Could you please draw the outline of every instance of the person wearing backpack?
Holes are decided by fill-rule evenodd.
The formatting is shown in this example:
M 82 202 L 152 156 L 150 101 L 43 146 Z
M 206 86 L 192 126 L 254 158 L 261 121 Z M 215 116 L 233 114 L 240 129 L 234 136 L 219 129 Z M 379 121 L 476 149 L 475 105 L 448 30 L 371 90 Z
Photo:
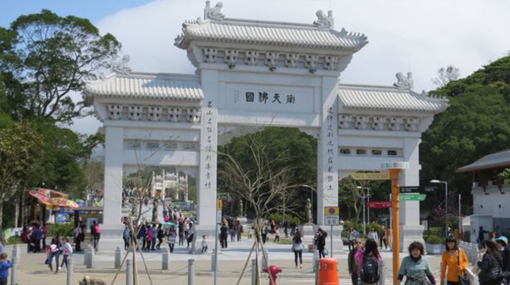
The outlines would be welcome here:
M 381 274 L 380 270 L 382 263 L 382 258 L 378 250 L 377 242 L 373 238 L 368 238 L 365 243 L 365 247 L 363 251 L 358 250 L 355 255 L 355 259 L 358 266 L 358 272 L 360 281 L 361 279 L 361 284 L 377 284 L 381 279 Z
M 410 244 L 408 248 L 409 255 L 404 258 L 401 263 L 398 275 L 399 285 L 405 275 L 406 278 L 405 285 L 428 285 L 430 284 L 435 285 L 436 281 L 431 271 L 429 262 L 427 258 L 423 256 L 424 252 L 424 247 L 422 243 L 415 241 Z
M 495 241 L 485 240 L 482 243 L 482 260 L 477 262 L 477 266 L 480 270 L 478 275 L 480 284 L 483 285 L 500 285 L 503 280 L 503 259 Z
M 363 245 L 361 239 L 357 238 L 354 241 L 354 249 L 349 252 L 348 257 L 348 271 L 351 277 L 352 284 L 354 285 L 358 284 L 359 272 L 359 268 L 355 259 L 355 256 L 358 251 L 362 251 L 363 249 Z
M 445 240 L 446 249 L 441 256 L 441 283 L 439 284 L 444 284 L 445 278 L 446 277 L 447 285 L 459 285 L 460 280 L 459 276 L 463 276 L 465 271 L 469 264 L 469 261 L 464 251 L 458 248 L 457 241 L 452 235 Z M 446 275 L 446 269 L 448 270 Z
M 101 233 L 99 225 L 96 221 L 93 221 L 92 229 L 93 228 L 92 234 L 93 242 L 93 246 L 96 252 L 98 251 L 98 245 L 100 238 Z

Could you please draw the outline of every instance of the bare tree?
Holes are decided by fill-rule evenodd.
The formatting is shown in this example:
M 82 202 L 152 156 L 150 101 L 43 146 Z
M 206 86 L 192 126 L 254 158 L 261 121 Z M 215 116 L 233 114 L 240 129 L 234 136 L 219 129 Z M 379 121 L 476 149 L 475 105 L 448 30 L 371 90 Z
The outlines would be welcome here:
M 431 81 L 440 88 L 445 86 L 451 81 L 452 81 L 456 80 L 460 78 L 460 69 L 452 65 L 450 65 L 446 67 L 441 67 L 437 72 L 437 77 L 433 78 Z
M 83 167 L 86 185 L 85 186 L 85 192 L 87 195 L 100 194 L 100 196 L 104 196 L 104 191 L 103 187 L 104 183 L 104 163 L 94 160 L 90 160 L 84 164 Z

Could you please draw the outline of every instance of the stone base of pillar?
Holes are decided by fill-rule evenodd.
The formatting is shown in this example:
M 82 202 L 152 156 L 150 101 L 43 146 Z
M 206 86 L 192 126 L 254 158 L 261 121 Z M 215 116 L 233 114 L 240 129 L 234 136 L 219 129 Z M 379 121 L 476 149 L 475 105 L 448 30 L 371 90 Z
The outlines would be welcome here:
M 122 237 L 125 226 L 120 224 L 118 225 L 100 224 L 101 235 L 98 248 L 100 250 L 95 254 L 111 254 L 115 251 L 117 247 L 124 248 L 124 242 Z
M 425 246 L 425 242 L 422 235 L 424 230 L 424 226 L 422 225 L 401 225 L 400 228 L 400 251 L 403 252 L 408 252 L 408 248 L 411 243 L 415 241 L 419 241 L 420 242 Z

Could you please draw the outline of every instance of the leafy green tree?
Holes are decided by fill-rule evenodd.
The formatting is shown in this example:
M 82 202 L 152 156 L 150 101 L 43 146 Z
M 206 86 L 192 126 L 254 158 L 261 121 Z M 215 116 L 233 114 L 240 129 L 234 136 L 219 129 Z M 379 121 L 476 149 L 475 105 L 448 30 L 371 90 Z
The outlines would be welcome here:
M 108 61 L 117 54 L 121 45 L 111 34 L 101 36 L 98 29 L 87 20 L 73 16 L 61 17 L 48 10 L 43 9 L 41 13 L 21 16 L 12 23 L 10 29 L 0 29 L 0 48 L 5 56 L 0 57 L 0 71 L 8 76 L 4 79 L 10 95 L 11 103 L 20 108 L 18 116 L 33 116 L 41 118 L 50 118 L 58 122 L 70 122 L 73 118 L 82 115 L 87 103 L 83 101 L 74 103 L 70 95 L 74 92 L 82 92 L 84 85 L 84 78 L 93 77 L 95 72 L 108 65 Z
M 504 171 L 499 174 L 498 175 L 499 178 L 505 180 L 510 180 L 510 168 L 506 168 Z
M 450 188 L 458 191 L 467 198 L 462 200 L 467 204 L 471 203 L 470 191 L 472 178 L 469 174 L 455 173 L 458 168 L 473 162 L 485 155 L 506 149 L 510 146 L 510 57 L 507 56 L 489 64 L 466 78 L 450 82 L 445 86 L 430 93 L 437 95 L 446 96 L 450 99 L 450 107 L 444 112 L 436 116 L 429 130 L 423 134 L 423 139 L 420 149 L 420 155 L 422 166 L 421 183 L 425 185 L 432 179 L 447 180 Z M 435 199 L 441 199 L 438 193 Z
M 29 178 L 30 172 L 38 162 L 40 153 L 42 149 L 40 144 L 42 137 L 32 125 L 27 122 L 18 122 L 7 127 L 0 129 L 0 229 L 2 228 L 3 208 L 4 201 L 10 198 L 14 195 L 21 184 Z

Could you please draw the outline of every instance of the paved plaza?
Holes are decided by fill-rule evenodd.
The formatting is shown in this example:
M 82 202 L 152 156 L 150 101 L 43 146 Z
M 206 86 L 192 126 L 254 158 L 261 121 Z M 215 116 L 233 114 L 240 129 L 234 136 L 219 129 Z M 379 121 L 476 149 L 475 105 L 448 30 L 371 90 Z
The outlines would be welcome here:
M 153 284 L 165 284 L 170 281 L 187 285 L 188 277 L 188 259 L 195 259 L 195 284 L 213 284 L 213 273 L 211 269 L 211 263 L 212 255 L 210 249 L 208 253 L 192 255 L 188 253 L 185 247 L 177 247 L 174 254 L 170 254 L 170 270 L 166 271 L 161 270 L 163 248 L 167 249 L 166 245 L 159 251 L 143 254 L 151 274 Z M 269 253 L 270 265 L 276 265 L 282 268 L 283 272 L 280 276 L 282 284 L 314 284 L 313 261 L 313 254 L 307 252 L 303 254 L 303 269 L 295 269 L 293 255 L 289 245 L 266 243 Z M 253 239 L 245 239 L 240 242 L 229 243 L 229 248 L 220 251 L 218 280 L 218 284 L 236 284 L 253 243 Z M 18 284 L 65 284 L 66 276 L 65 270 L 58 274 L 50 273 L 48 268 L 44 263 L 46 254 L 26 254 L 26 251 L 22 250 Z M 83 261 L 84 257 L 83 253 L 74 254 L 73 259 L 75 266 L 74 281 L 81 280 L 86 275 L 103 280 L 110 284 L 114 277 L 116 272 L 114 268 L 114 253 L 99 251 L 94 260 L 94 265 L 92 269 L 86 269 Z M 339 260 L 340 284 L 351 284 L 347 269 L 347 252 L 334 251 L 334 258 Z M 386 284 L 390 284 L 392 266 L 391 259 L 392 253 L 388 251 L 382 251 L 385 267 L 385 276 Z M 143 263 L 138 254 L 140 278 L 140 284 L 151 284 L 145 272 Z M 428 256 L 436 277 L 439 277 L 439 264 L 440 260 L 438 256 Z M 251 284 L 251 262 L 247 268 L 241 284 Z M 121 271 L 115 284 L 125 284 L 125 272 Z M 12 247 L 8 246 L 5 252 L 12 253 Z M 263 283 L 269 283 L 265 275 Z M 406 257 L 405 252 L 401 257 Z

